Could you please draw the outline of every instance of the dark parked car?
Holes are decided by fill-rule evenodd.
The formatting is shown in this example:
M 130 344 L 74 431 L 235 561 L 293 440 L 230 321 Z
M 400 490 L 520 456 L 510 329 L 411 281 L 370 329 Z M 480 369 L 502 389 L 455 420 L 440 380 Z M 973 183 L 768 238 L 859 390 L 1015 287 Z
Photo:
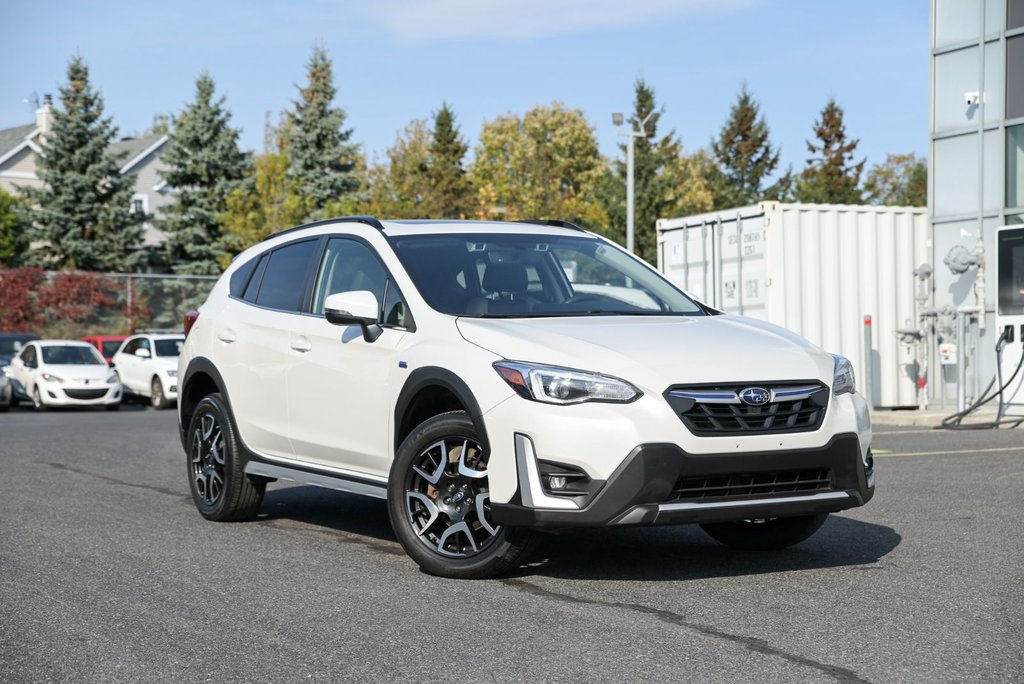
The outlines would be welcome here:
M 37 334 L 30 332 L 0 332 L 0 367 L 8 365 L 12 359 L 26 343 L 40 338 Z

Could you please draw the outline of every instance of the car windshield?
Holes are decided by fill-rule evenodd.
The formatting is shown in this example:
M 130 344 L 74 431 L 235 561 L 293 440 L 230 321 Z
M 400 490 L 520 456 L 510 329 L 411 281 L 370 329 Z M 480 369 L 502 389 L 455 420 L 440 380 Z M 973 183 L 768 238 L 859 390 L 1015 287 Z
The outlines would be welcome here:
M 102 349 L 102 354 L 106 357 L 112 357 L 117 352 L 123 341 L 104 341 L 101 343 Z
M 41 346 L 43 363 L 51 365 L 106 365 L 106 361 L 100 357 L 92 346 L 67 346 Z
M 185 338 L 175 338 L 173 339 L 160 339 L 154 340 L 154 343 L 156 356 L 167 357 L 180 357 L 181 349 Z
M 437 311 L 459 316 L 496 317 L 604 316 L 609 315 L 705 315 L 701 307 L 649 267 L 621 250 L 595 237 L 524 234 L 444 234 L 396 237 L 392 241 L 396 253 L 427 303 Z

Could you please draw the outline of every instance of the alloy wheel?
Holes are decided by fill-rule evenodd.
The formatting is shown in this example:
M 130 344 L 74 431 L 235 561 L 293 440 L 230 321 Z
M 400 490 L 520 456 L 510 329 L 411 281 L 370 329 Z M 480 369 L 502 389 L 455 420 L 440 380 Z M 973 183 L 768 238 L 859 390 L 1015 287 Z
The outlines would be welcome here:
M 453 437 L 434 442 L 417 456 L 406 478 L 405 497 L 405 510 L 414 532 L 419 540 L 434 552 L 447 557 L 466 558 L 475 556 L 486 550 L 497 538 L 501 528 L 492 524 L 490 514 L 487 461 L 486 455 L 480 445 L 473 440 Z
M 207 505 L 213 505 L 220 499 L 224 491 L 226 466 L 224 433 L 217 416 L 208 412 L 201 415 L 192 436 L 191 463 L 191 473 L 197 494 Z
M 163 399 L 162 386 L 159 380 L 154 378 L 151 384 L 151 405 L 156 408 L 161 408 L 163 404 Z

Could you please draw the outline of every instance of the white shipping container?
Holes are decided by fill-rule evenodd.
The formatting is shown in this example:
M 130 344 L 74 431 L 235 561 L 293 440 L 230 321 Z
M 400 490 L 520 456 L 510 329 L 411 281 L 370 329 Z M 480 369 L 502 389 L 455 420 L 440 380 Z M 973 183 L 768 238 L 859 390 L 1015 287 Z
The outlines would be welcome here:
M 895 330 L 918 327 L 917 283 L 913 270 L 930 259 L 926 208 L 799 204 L 764 202 L 757 205 L 683 218 L 658 220 L 658 269 L 696 298 L 723 311 L 769 321 L 796 332 L 827 351 L 843 354 L 854 363 L 861 389 L 870 351 L 872 406 L 886 408 L 916 408 L 924 398 L 917 385 L 920 370 L 917 347 L 901 343 Z M 865 349 L 865 319 L 870 316 L 871 349 Z

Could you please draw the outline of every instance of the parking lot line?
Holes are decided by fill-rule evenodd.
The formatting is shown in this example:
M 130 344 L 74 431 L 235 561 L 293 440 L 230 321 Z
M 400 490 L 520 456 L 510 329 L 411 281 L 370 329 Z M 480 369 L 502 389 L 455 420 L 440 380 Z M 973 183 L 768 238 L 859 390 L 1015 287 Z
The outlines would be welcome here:
M 882 453 L 880 449 L 877 453 L 874 449 L 872 453 L 878 457 L 882 458 L 904 456 L 926 456 L 949 455 L 1000 452 L 1024 451 L 1024 447 L 1005 447 L 981 449 L 968 449 L 954 450 L 932 451 L 906 452 L 894 452 Z

